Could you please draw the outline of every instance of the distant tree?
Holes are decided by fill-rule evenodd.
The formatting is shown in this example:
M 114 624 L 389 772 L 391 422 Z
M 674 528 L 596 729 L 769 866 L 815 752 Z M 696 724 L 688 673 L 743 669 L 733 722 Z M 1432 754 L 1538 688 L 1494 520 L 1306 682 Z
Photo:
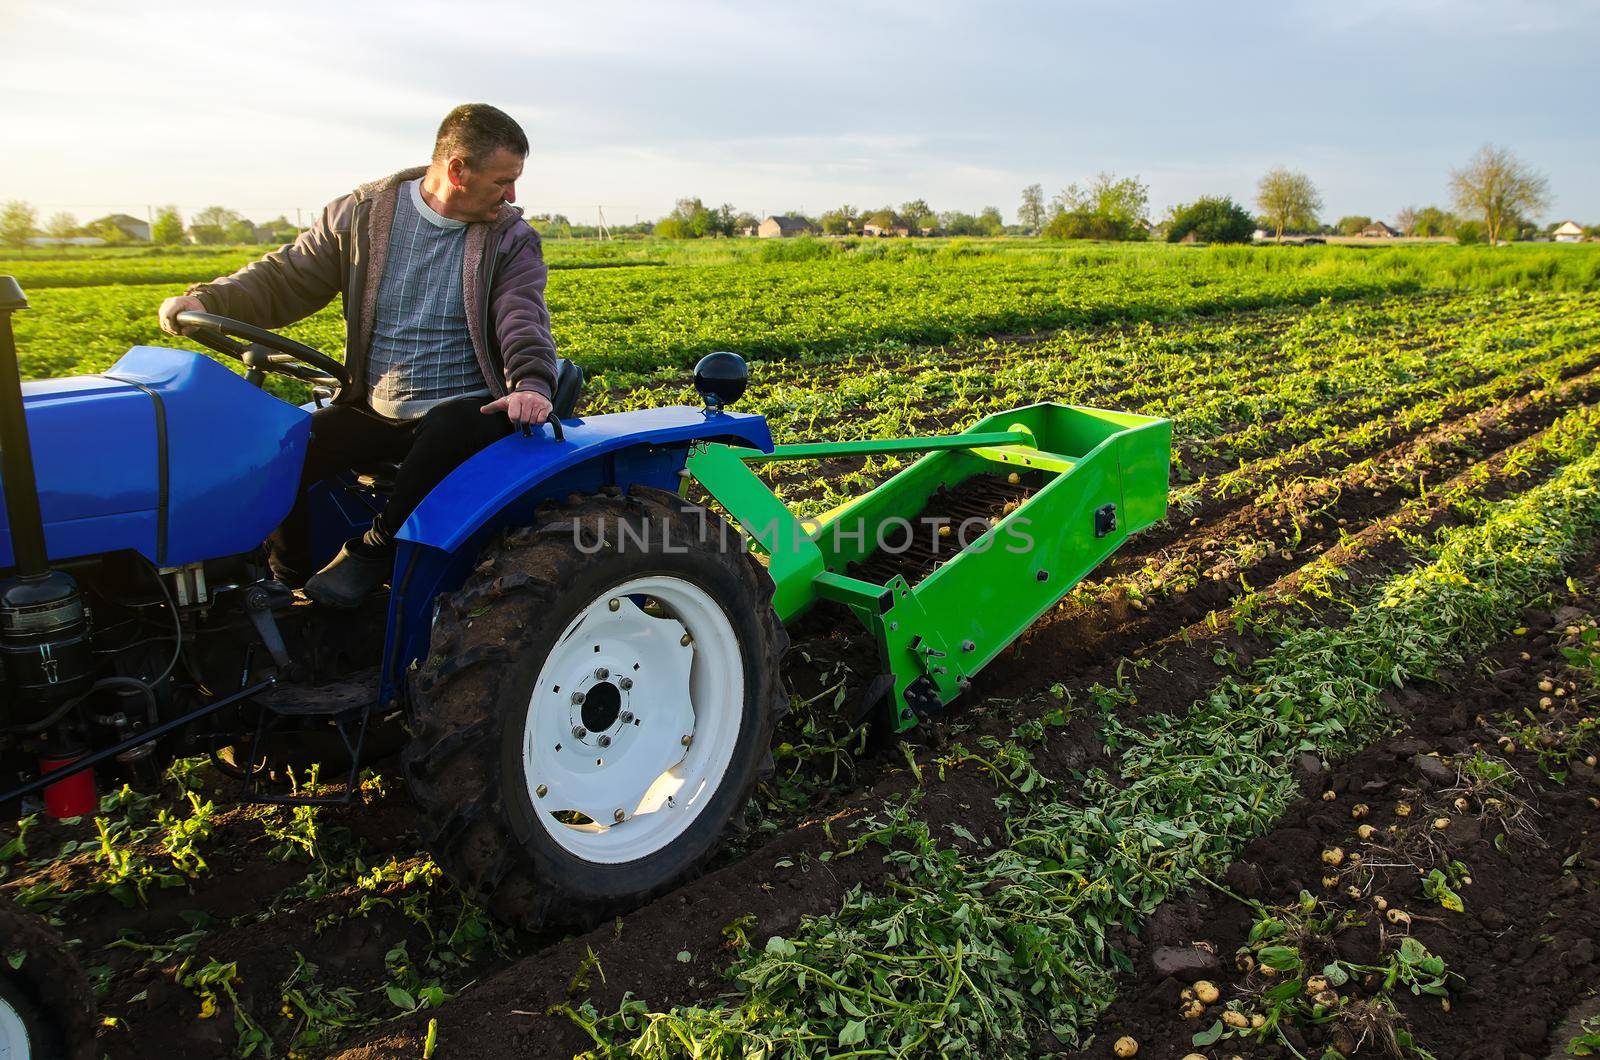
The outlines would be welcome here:
M 1372 218 L 1364 215 L 1349 215 L 1340 219 L 1335 226 L 1340 234 L 1348 236 L 1355 236 L 1372 224 Z
M 1148 188 L 1135 177 L 1118 179 L 1114 174 L 1103 172 L 1098 174 L 1086 185 L 1071 184 L 1053 199 L 1051 217 L 1044 230 L 1046 237 L 1061 239 L 1089 238 L 1111 240 L 1142 239 L 1147 236 L 1148 206 Z
M 1417 211 L 1412 207 L 1408 206 L 1400 210 L 1395 217 L 1395 228 L 1405 236 L 1411 236 L 1416 228 L 1417 220 Z
M 721 215 L 706 208 L 698 196 L 678 199 L 674 211 L 655 225 L 655 234 L 668 238 L 683 239 L 700 238 L 717 233 L 721 224 Z M 728 206 L 729 217 L 731 221 L 732 206 Z
M 1454 228 L 1454 234 L 1456 241 L 1460 244 L 1480 244 L 1485 242 L 1487 238 L 1487 228 L 1482 222 L 1475 220 L 1466 220 L 1458 223 Z
M 741 211 L 734 219 L 734 227 L 736 234 L 753 233 L 759 226 L 761 220 L 748 212 Z
M 957 210 L 942 211 L 937 218 L 937 227 L 943 234 L 953 236 L 974 236 L 982 234 L 977 216 Z
M 32 206 L 23 201 L 10 201 L 0 207 L 0 244 L 16 248 L 26 247 L 28 241 L 37 233 L 37 214 Z
M 79 227 L 75 218 L 71 213 L 59 212 L 51 217 L 45 226 L 44 232 L 52 238 L 61 239 L 71 238 L 77 234 Z
M 213 224 L 192 224 L 189 229 L 189 235 L 196 244 L 205 245 L 220 245 L 227 242 L 227 229 Z
M 1023 189 L 1018 215 L 1019 224 L 1031 234 L 1038 234 L 1042 229 L 1047 219 L 1047 214 L 1042 186 L 1036 183 Z
M 216 227 L 225 231 L 229 226 L 242 219 L 240 215 L 234 211 L 220 206 L 210 206 L 196 213 L 192 218 L 193 225 L 198 226 Z
M 978 220 L 982 235 L 997 236 L 1003 234 L 1005 227 L 1001 212 L 997 206 L 986 206 L 980 213 Z
M 1085 210 L 1081 209 L 1068 210 L 1059 203 L 1053 205 L 1050 218 L 1040 233 L 1046 238 L 1054 240 L 1087 239 L 1091 237 L 1092 216 Z
M 919 198 L 902 204 L 900 208 L 900 217 L 914 236 L 925 229 L 933 227 L 933 223 L 936 219 L 934 212 L 924 200 Z
M 184 237 L 184 225 L 183 220 L 176 206 L 168 205 L 157 211 L 151 228 L 151 242 L 162 245 L 175 245 L 181 243 Z
M 1487 240 L 1492 245 L 1515 231 L 1511 225 L 1519 216 L 1544 210 L 1549 202 L 1548 179 L 1522 162 L 1507 149 L 1485 144 L 1463 169 L 1451 171 L 1451 186 L 1457 208 L 1464 214 L 1482 219 Z
M 1137 175 L 1127 178 L 1117 179 L 1114 174 L 1101 172 L 1089 182 L 1087 189 L 1088 204 L 1093 215 L 1131 233 L 1143 222 L 1148 222 L 1148 186 L 1141 183 Z
M 1166 223 L 1166 240 L 1173 243 L 1181 242 L 1192 233 L 1194 240 L 1206 243 L 1245 243 L 1251 241 L 1256 224 L 1250 213 L 1227 196 L 1198 198 L 1193 204 L 1174 206 Z
M 257 242 L 256 227 L 249 221 L 241 217 L 231 222 L 225 229 L 225 242 L 232 244 L 248 244 Z
M 1258 185 L 1257 204 L 1277 237 L 1281 238 L 1285 231 L 1303 231 L 1315 228 L 1322 201 L 1314 185 L 1306 175 L 1278 167 L 1263 176 Z
M 1410 234 L 1420 237 L 1434 237 L 1454 235 L 1459 220 L 1453 215 L 1435 206 L 1428 206 L 1416 211 Z
M 824 212 L 821 216 L 820 223 L 822 233 L 830 235 L 849 235 L 859 227 L 856 212 L 852 205 L 846 204 L 835 209 Z

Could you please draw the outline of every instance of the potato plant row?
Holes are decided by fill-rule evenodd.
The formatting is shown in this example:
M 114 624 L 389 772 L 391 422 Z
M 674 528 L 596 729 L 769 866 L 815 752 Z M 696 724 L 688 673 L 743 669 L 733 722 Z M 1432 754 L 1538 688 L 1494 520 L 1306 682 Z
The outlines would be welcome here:
M 1107 323 L 1172 320 L 1190 315 L 1436 289 L 1592 290 L 1600 286 L 1600 254 L 1585 247 L 1510 251 L 1497 258 L 1469 248 L 1369 253 L 1341 248 L 1172 248 L 1161 246 L 1098 251 L 1050 249 L 1021 253 L 1000 245 L 957 243 L 868 259 L 842 254 L 806 261 L 768 263 L 755 260 L 647 268 L 558 269 L 552 272 L 548 294 L 558 345 L 590 374 L 619 383 L 656 377 L 665 369 L 680 372 L 710 349 L 732 349 L 753 359 L 794 358 Z M 131 345 L 163 341 L 155 324 L 156 306 L 194 281 L 210 279 L 228 260 L 178 259 L 183 281 L 170 279 L 171 260 L 151 266 L 159 280 L 135 285 L 39 286 L 29 292 L 34 308 L 16 319 L 24 376 L 38 378 L 102 370 Z M 342 348 L 342 324 L 332 307 L 284 331 L 292 337 L 332 353 Z M 107 271 L 133 267 L 124 259 Z

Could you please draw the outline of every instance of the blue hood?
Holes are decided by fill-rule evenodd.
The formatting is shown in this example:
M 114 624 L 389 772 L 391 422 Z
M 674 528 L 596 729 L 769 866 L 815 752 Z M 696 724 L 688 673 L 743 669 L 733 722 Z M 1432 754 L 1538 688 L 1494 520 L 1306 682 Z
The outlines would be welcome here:
M 238 554 L 256 547 L 285 516 L 294 500 L 309 434 L 309 414 L 258 389 L 202 354 L 156 347 L 134 347 L 104 374 L 23 384 L 23 394 L 50 560 L 55 561 L 131 549 L 162 568 Z M 8 517 L 0 509 L 0 569 L 13 564 Z

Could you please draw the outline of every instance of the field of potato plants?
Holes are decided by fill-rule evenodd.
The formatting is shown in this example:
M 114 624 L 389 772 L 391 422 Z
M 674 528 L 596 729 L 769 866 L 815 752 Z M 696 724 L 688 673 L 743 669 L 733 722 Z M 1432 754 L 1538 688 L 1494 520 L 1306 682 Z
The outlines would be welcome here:
M 158 787 L 107 791 L 93 819 L 0 823 L 0 893 L 52 919 L 93 977 L 108 1057 L 762 1057 L 1516 1058 L 1600 1055 L 1600 336 L 1600 250 L 1582 247 L 1174 248 L 1006 241 L 681 247 L 548 245 L 557 341 L 589 371 L 588 414 L 691 400 L 685 368 L 708 349 L 736 349 L 753 360 L 745 410 L 765 413 L 779 441 L 892 437 L 955 430 L 995 411 L 1046 399 L 1169 417 L 1175 426 L 1169 519 L 1133 539 L 987 669 L 952 709 L 899 742 L 873 741 L 844 720 L 872 673 L 871 644 L 836 613 L 814 612 L 797 625 L 784 669 L 793 707 L 778 730 L 775 772 L 705 876 L 585 935 L 513 933 L 460 896 L 424 854 L 396 762 L 371 762 L 358 804 L 340 809 L 239 807 L 232 784 L 201 761 L 177 761 Z M 1 260 L 34 304 L 16 323 L 25 373 L 40 377 L 101 369 L 131 344 L 155 341 L 159 300 L 251 257 L 239 252 Z M 833 507 L 901 466 L 877 456 L 790 467 L 771 479 L 785 500 L 810 513 Z M 288 333 L 337 350 L 339 317 L 330 309 Z

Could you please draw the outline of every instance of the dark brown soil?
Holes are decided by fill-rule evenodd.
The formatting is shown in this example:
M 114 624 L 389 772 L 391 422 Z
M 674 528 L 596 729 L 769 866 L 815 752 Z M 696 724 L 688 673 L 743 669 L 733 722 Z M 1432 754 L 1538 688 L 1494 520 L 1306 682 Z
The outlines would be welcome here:
M 1596 745 L 1543 763 L 1563 781 L 1545 774 L 1537 753 L 1496 743 L 1530 707 L 1548 730 L 1565 729 L 1596 714 L 1594 692 L 1566 697 L 1552 712 L 1538 711 L 1541 679 L 1567 689 L 1581 688 L 1559 651 L 1567 624 L 1600 611 L 1592 596 L 1526 614 L 1527 629 L 1439 683 L 1402 692 L 1394 704 L 1408 724 L 1402 733 L 1329 769 L 1308 756 L 1302 767 L 1304 796 L 1273 831 L 1252 843 L 1216 888 L 1188 893 L 1159 907 L 1129 948 L 1139 971 L 1121 987 L 1121 997 L 1099 1020 L 1099 1039 L 1076 1057 L 1110 1057 L 1114 1040 L 1126 1033 L 1140 1041 L 1139 1057 L 1279 1057 L 1343 1046 L 1349 1056 L 1385 1056 L 1377 1032 L 1362 1038 L 1346 1024 L 1291 1027 L 1264 1042 L 1230 1039 L 1199 1049 L 1190 1040 L 1220 1017 L 1221 1004 L 1193 1022 L 1178 1015 L 1183 981 L 1156 969 L 1157 948 L 1207 948 L 1219 957 L 1214 971 L 1204 973 L 1222 992 L 1221 1005 L 1237 997 L 1248 1012 L 1268 980 L 1239 972 L 1232 955 L 1246 943 L 1257 909 L 1293 906 L 1303 889 L 1317 896 L 1321 910 L 1350 910 L 1355 924 L 1327 939 L 1323 959 L 1375 965 L 1409 932 L 1455 973 L 1447 1011 L 1436 997 L 1395 991 L 1402 1026 L 1438 1058 L 1540 1058 L 1560 1044 L 1547 1039 L 1569 1008 L 1600 984 L 1600 896 L 1591 867 L 1600 859 L 1600 776 L 1582 760 Z M 1487 810 L 1481 797 L 1463 789 L 1458 763 L 1479 750 L 1507 759 L 1522 779 L 1514 790 L 1526 808 L 1508 825 L 1509 809 Z M 1459 888 L 1466 912 L 1448 912 L 1420 892 L 1420 872 L 1453 861 L 1466 865 L 1472 882 Z M 1361 866 L 1329 870 L 1320 855 L 1333 847 L 1367 856 Z M 1374 895 L 1412 915 L 1410 926 L 1392 924 L 1375 909 Z M 1356 1006 L 1377 992 L 1358 980 L 1344 990 L 1346 1006 Z M 1360 821 L 1378 830 L 1370 841 L 1359 838 L 1352 808 L 1370 806 Z M 1395 813 L 1402 801 L 1413 809 L 1403 818 Z

